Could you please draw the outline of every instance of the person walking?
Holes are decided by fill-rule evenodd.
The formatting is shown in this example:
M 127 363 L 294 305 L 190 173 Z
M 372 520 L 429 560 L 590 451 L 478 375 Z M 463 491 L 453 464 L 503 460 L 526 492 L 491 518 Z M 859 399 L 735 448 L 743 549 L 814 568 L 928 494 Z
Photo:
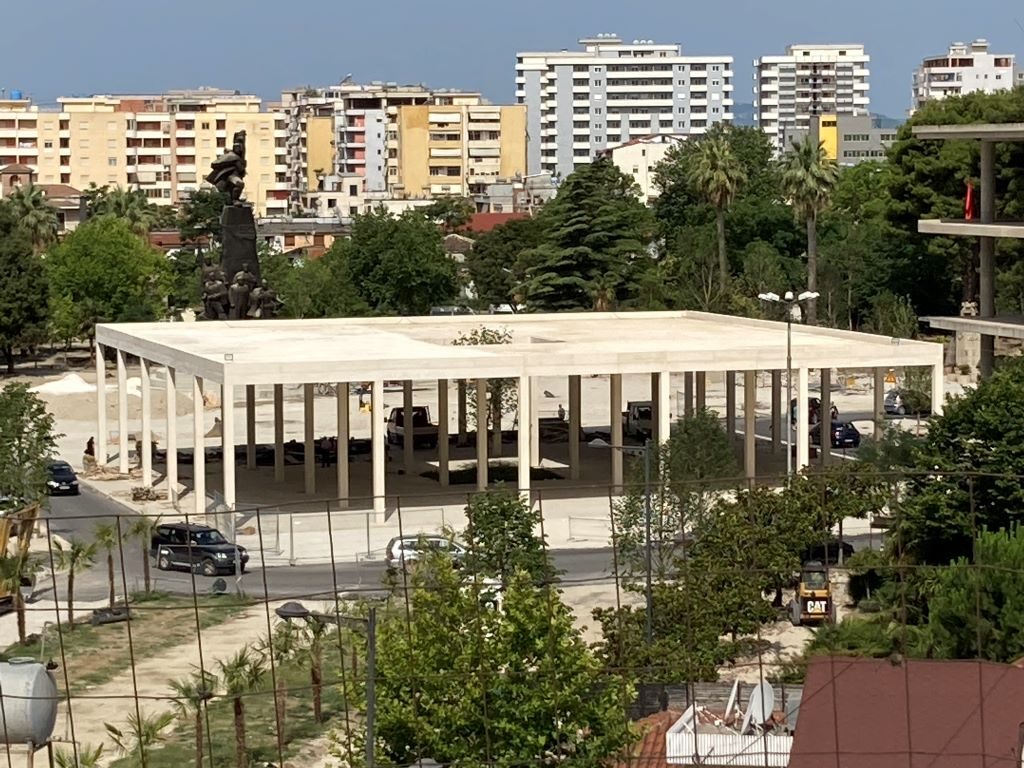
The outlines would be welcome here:
M 328 468 L 330 465 L 330 457 L 331 443 L 329 437 L 323 436 L 320 441 L 321 463 L 321 468 Z

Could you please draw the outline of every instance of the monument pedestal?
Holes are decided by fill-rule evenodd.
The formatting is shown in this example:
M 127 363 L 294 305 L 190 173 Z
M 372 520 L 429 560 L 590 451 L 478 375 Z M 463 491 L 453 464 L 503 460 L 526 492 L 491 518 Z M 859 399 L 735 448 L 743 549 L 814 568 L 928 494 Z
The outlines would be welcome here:
M 229 284 L 235 274 L 242 270 L 243 265 L 248 265 L 248 271 L 254 275 L 258 286 L 262 280 L 256 245 L 257 235 L 253 209 L 249 203 L 224 206 L 221 217 L 221 236 L 223 247 L 221 262 L 225 276 Z

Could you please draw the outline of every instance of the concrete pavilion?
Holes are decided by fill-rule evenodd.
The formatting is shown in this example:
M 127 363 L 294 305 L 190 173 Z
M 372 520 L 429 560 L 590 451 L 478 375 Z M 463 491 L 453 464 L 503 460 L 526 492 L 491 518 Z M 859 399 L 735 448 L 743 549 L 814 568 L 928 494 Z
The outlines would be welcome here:
M 979 239 L 979 304 L 977 317 L 928 317 L 922 318 L 934 328 L 964 333 L 978 333 L 981 339 L 979 370 L 981 377 L 991 376 L 994 363 L 994 341 L 997 336 L 1024 339 L 1024 318 L 997 318 L 995 314 L 995 243 L 998 238 L 1024 239 L 1024 222 L 995 221 L 995 144 L 1003 142 L 1024 143 L 1024 123 L 990 124 L 970 124 L 915 126 L 912 133 L 916 138 L 928 140 L 964 140 L 980 142 L 980 216 L 976 219 L 931 219 L 918 221 L 919 233 L 960 237 L 974 237 Z
M 118 396 L 117 463 L 122 474 L 128 472 L 127 357 L 138 358 L 140 367 L 142 484 L 153 484 L 151 370 L 162 365 L 167 384 L 165 425 L 167 456 L 166 478 L 172 499 L 178 486 L 177 447 L 175 420 L 177 388 L 192 390 L 194 436 L 193 494 L 197 514 L 205 513 L 205 441 L 203 403 L 204 386 L 221 385 L 221 428 L 224 504 L 234 510 L 236 465 L 235 388 L 245 387 L 246 464 L 255 467 L 255 386 L 273 386 L 275 479 L 284 480 L 282 386 L 303 385 L 305 474 L 307 492 L 315 485 L 314 385 L 338 382 L 337 433 L 339 445 L 347 445 L 350 429 L 349 382 L 370 382 L 373 510 L 385 514 L 386 439 L 383 408 L 384 381 L 404 381 L 403 407 L 412 408 L 412 380 L 438 382 L 438 413 L 448 415 L 449 380 L 468 380 L 484 402 L 488 378 L 517 380 L 520 399 L 517 450 L 519 491 L 530 492 L 530 467 L 539 464 L 536 377 L 569 377 L 569 467 L 572 478 L 580 477 L 580 376 L 610 375 L 608 408 L 612 446 L 622 446 L 622 375 L 649 375 L 655 441 L 666 440 L 672 423 L 670 375 L 684 375 L 686 410 L 703 407 L 707 373 L 725 373 L 727 424 L 735 424 L 737 372 L 744 376 L 744 457 L 749 478 L 755 475 L 755 374 L 771 371 L 773 447 L 778 448 L 787 416 L 782 378 L 787 358 L 787 324 L 695 312 L 640 312 L 632 313 L 526 314 L 483 318 L 477 316 L 179 323 L 99 324 L 96 330 L 98 381 L 104 382 L 107 352 L 116 357 Z M 810 369 L 821 370 L 822 411 L 828 413 L 831 369 L 842 368 L 874 369 L 875 432 L 882 428 L 884 375 L 890 368 L 924 366 L 932 368 L 932 409 L 938 414 L 943 402 L 943 347 L 938 344 L 793 324 L 792 333 L 793 396 L 801 403 L 808 399 Z M 509 329 L 513 343 L 487 346 L 452 346 L 453 339 L 484 324 Z M 105 386 L 98 390 L 96 457 L 101 464 L 110 461 Z M 796 468 L 807 466 L 810 458 L 808 409 L 797 408 Z M 448 485 L 450 419 L 440 417 L 438 448 L 439 483 Z M 477 488 L 487 487 L 488 439 L 476 440 Z M 349 461 L 337 461 L 337 499 L 349 499 Z M 612 485 L 623 483 L 623 451 L 608 450 Z M 403 447 L 407 465 L 414 453 L 410 429 Z

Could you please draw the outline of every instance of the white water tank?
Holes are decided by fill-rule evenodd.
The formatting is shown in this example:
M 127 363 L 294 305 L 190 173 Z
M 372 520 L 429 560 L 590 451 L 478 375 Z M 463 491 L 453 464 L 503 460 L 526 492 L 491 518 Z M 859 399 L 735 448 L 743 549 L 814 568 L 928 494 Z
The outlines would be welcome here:
M 59 695 L 55 681 L 45 666 L 31 659 L 14 658 L 7 662 L 0 662 L 0 687 L 2 706 L 0 721 L 0 744 L 24 744 L 43 745 L 51 738 L 56 722 Z

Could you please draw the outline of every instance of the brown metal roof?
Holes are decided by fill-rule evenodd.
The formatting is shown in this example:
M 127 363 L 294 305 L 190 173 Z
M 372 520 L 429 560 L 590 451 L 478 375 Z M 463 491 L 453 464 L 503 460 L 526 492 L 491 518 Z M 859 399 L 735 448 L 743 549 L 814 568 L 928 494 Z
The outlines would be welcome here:
M 682 712 L 671 710 L 666 710 L 655 713 L 634 723 L 641 736 L 635 745 L 631 756 L 621 760 L 615 764 L 615 768 L 668 768 L 666 734 L 675 722 L 682 716 Z
M 11 164 L 0 169 L 0 174 L 34 174 L 35 172 L 28 166 L 21 164 Z
M 808 670 L 789 768 L 817 768 L 834 765 L 850 768 L 1021 768 L 1020 734 L 1024 716 L 1024 670 L 991 662 L 907 660 L 899 664 L 886 660 L 827 657 L 813 660 Z

